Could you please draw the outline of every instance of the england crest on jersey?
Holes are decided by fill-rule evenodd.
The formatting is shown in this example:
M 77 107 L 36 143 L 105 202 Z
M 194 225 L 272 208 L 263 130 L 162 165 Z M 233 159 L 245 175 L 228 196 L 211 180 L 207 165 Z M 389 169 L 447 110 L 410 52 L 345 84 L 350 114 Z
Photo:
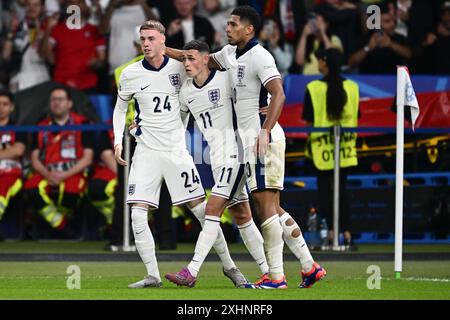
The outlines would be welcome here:
M 172 86 L 174 86 L 177 90 L 178 91 L 180 89 L 181 85 L 181 77 L 179 73 L 175 73 L 177 74 L 170 74 L 169 76 L 169 80 Z
M 129 187 L 128 193 L 130 196 L 134 194 L 135 193 L 135 189 L 136 185 L 134 184 L 130 184 Z
M 209 99 L 216 107 L 220 99 L 220 89 L 212 89 L 214 90 L 210 90 L 209 89 L 208 94 Z
M 244 78 L 245 74 L 245 66 L 243 65 L 238 65 L 237 76 L 238 82 L 237 86 L 242 87 L 247 86 L 242 83 L 242 82 Z

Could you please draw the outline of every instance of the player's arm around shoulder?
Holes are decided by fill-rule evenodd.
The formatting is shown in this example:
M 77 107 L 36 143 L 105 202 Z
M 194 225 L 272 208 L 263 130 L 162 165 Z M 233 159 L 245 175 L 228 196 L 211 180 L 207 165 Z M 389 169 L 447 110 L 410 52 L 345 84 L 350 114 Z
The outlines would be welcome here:
M 210 54 L 210 58 L 208 63 L 208 67 L 211 69 L 219 70 L 226 69 L 226 57 L 229 53 L 231 48 L 233 48 L 229 45 L 225 45 L 220 51 L 213 53 Z

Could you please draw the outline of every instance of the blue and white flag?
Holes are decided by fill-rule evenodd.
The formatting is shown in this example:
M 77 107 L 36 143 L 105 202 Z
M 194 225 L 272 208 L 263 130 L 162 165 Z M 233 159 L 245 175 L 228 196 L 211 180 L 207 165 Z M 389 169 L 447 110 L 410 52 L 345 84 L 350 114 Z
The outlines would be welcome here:
M 420 112 L 419 106 L 415 92 L 411 82 L 408 68 L 404 66 L 397 66 L 397 99 L 396 103 L 397 105 L 397 109 L 402 106 L 406 111 L 405 115 L 409 113 L 411 117 L 412 128 L 414 131 L 414 126 L 416 121 L 419 116 Z M 404 107 L 408 107 L 407 109 Z

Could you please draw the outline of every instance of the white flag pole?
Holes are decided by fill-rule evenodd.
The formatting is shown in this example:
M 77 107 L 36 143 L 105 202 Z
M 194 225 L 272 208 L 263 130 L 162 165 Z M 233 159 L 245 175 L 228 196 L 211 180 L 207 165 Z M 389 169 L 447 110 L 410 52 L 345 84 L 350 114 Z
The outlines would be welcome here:
M 124 133 L 124 160 L 129 164 L 126 166 L 124 166 L 124 184 L 123 189 L 124 197 L 124 201 L 126 201 L 128 193 L 128 182 L 129 170 L 131 163 L 130 147 L 131 145 L 130 140 L 130 136 L 127 129 Z M 122 250 L 126 252 L 135 251 L 135 247 L 130 244 L 130 214 L 129 205 L 125 202 L 123 214 L 123 223 L 124 221 L 123 230 L 123 246 Z
M 404 116 L 405 96 L 406 76 L 404 67 L 400 66 L 397 69 L 397 96 L 396 100 L 397 110 L 396 139 L 396 182 L 395 205 L 395 257 L 394 268 L 395 276 L 398 280 L 401 276 L 402 268 L 402 250 L 403 228 L 403 185 L 404 163 Z
M 333 191 L 334 189 L 333 204 L 333 225 L 334 223 L 333 232 L 333 245 L 332 249 L 335 251 L 340 251 L 339 240 L 339 209 L 340 203 L 339 205 L 340 179 L 340 141 L 341 129 L 339 125 L 335 125 L 333 129 L 335 142 L 334 145 L 334 186 Z

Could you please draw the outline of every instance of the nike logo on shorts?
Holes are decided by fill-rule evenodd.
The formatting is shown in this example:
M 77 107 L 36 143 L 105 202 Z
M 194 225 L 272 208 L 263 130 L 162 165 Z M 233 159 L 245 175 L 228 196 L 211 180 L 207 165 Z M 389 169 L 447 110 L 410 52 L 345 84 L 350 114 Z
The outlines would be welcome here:
M 197 190 L 199 187 L 196 188 L 192 190 L 188 190 L 189 193 L 191 193 Z

